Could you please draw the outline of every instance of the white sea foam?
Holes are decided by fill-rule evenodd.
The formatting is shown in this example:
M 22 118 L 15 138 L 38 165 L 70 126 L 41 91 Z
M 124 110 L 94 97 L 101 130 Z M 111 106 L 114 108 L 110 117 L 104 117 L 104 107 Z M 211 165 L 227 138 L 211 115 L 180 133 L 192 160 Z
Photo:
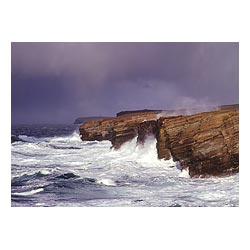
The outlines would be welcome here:
M 65 143 L 66 142 L 81 142 L 81 140 L 78 132 L 76 131 L 75 130 L 72 134 L 67 136 L 53 137 L 50 138 L 50 142 L 61 142 Z
M 51 171 L 44 169 L 43 169 L 38 172 L 42 175 L 48 175 L 52 172 Z
M 75 132 L 67 137 L 49 138 L 45 138 L 45 141 L 41 141 L 32 143 L 23 143 L 16 145 L 12 145 L 12 164 L 25 166 L 30 168 L 43 169 L 46 171 L 52 166 L 54 168 L 59 166 L 71 170 L 77 168 L 78 173 L 80 176 L 85 174 L 86 170 L 91 177 L 96 178 L 100 177 L 105 178 L 116 177 L 125 172 L 132 174 L 138 172 L 138 168 L 146 167 L 150 169 L 154 172 L 161 171 L 165 171 L 176 164 L 171 160 L 167 161 L 158 159 L 157 154 L 155 138 L 151 137 L 147 138 L 144 145 L 136 145 L 137 137 L 122 145 L 122 147 L 118 150 L 112 150 L 110 141 L 94 142 L 81 141 L 78 134 Z M 176 177 L 180 171 L 176 169 L 171 171 Z
M 116 184 L 113 180 L 109 179 L 100 179 L 96 181 L 98 182 L 96 183 L 108 186 L 116 186 Z
M 143 201 L 145 205 L 172 205 L 173 198 L 179 205 L 186 206 L 200 206 L 209 205 L 213 196 L 216 201 L 211 205 L 218 206 L 230 205 L 229 196 L 233 204 L 238 204 L 238 174 L 227 178 L 214 178 L 204 179 L 182 178 L 189 177 L 187 172 L 177 169 L 173 160 L 166 161 L 157 159 L 156 140 L 150 136 L 146 141 L 143 146 L 136 143 L 137 137 L 126 143 L 118 150 L 111 149 L 112 144 L 108 141 L 97 142 L 99 141 L 80 141 L 78 133 L 74 133 L 64 137 L 50 137 L 37 139 L 25 137 L 28 140 L 33 142 L 20 142 L 12 144 L 12 177 L 21 176 L 25 174 L 32 174 L 40 172 L 45 177 L 40 180 L 45 181 L 46 175 L 53 174 L 55 170 L 59 173 L 73 173 L 82 178 L 94 178 L 98 184 L 105 186 L 113 186 L 109 192 L 117 192 L 124 196 L 124 200 L 100 200 L 86 202 L 85 205 L 101 205 L 108 203 L 108 205 L 116 204 L 139 205 L 139 203 L 131 203 L 127 197 L 140 197 Z M 15 195 L 29 195 L 43 192 L 42 188 L 34 188 L 30 191 L 20 192 L 13 191 Z M 217 190 L 226 191 L 219 194 L 220 199 L 215 198 Z M 185 197 L 190 197 L 186 200 L 185 201 Z M 191 204 L 189 200 L 193 200 Z
M 188 169 L 183 169 L 179 175 L 177 176 L 185 178 L 190 178 L 189 171 Z
M 171 159 L 167 161 L 168 160 L 159 160 L 158 157 L 156 145 L 156 141 L 155 137 L 151 136 L 147 137 L 144 144 L 137 144 L 137 137 L 128 142 L 124 143 L 121 147 L 117 152 L 119 154 L 131 159 L 133 159 L 138 162 L 144 165 L 145 166 L 152 166 L 152 164 L 158 164 L 158 165 L 167 167 L 171 166 L 175 166 L 175 162 Z
M 13 195 L 24 196 L 28 196 L 41 192 L 45 190 L 43 188 L 39 188 L 37 189 L 36 189 L 29 191 L 17 193 L 12 193 Z

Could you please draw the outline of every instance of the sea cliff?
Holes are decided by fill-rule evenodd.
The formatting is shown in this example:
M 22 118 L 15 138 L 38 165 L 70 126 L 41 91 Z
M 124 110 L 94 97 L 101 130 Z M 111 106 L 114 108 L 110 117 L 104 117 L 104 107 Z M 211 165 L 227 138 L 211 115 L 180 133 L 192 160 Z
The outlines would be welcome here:
M 159 111 L 153 111 L 138 113 L 131 113 L 112 118 L 87 121 L 80 126 L 80 135 L 82 140 L 96 140 L 100 141 L 105 140 L 110 140 L 114 149 L 119 149 L 121 145 L 137 136 L 137 143 L 143 144 L 149 134 L 155 136 L 157 143 L 156 145 L 159 159 L 164 159 L 169 160 L 172 156 L 175 161 L 179 161 L 183 168 L 188 166 L 190 177 L 201 177 L 225 175 L 239 172 L 239 112 L 237 109 L 225 110 L 216 110 L 190 115 L 168 116 L 159 117 Z
M 157 134 L 156 132 L 158 156 L 161 160 L 161 158 L 169 159 L 169 155 L 171 154 L 174 160 L 181 162 L 182 166 L 189 167 L 189 173 L 191 177 L 196 176 L 203 177 L 213 175 L 224 175 L 239 172 L 239 111 L 235 110 L 230 111 L 226 110 L 207 112 L 188 116 L 168 117 L 163 117 L 157 120 Z

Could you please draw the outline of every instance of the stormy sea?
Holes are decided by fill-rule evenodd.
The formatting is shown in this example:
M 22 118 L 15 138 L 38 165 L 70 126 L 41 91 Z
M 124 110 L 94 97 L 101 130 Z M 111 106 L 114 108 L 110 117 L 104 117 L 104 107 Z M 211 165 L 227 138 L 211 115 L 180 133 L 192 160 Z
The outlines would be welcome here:
M 190 178 L 186 171 L 181 171 L 173 160 L 166 161 L 157 159 L 156 142 L 155 138 L 148 138 L 144 146 L 136 145 L 136 138 L 126 143 L 118 150 L 112 150 L 110 141 L 82 141 L 79 136 L 79 125 L 46 125 L 12 125 L 11 148 L 11 203 L 12 207 L 21 206 L 83 206 L 106 207 L 163 207 L 212 207 L 239 206 L 239 174 L 225 177 L 197 178 Z

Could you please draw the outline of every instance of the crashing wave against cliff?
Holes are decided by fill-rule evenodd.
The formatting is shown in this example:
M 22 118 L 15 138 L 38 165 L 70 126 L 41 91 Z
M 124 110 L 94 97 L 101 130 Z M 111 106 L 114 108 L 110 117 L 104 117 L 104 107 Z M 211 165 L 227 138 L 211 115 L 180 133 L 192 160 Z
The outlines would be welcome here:
M 154 135 L 157 141 L 156 147 L 159 159 L 164 159 L 168 160 L 172 156 L 175 161 L 179 161 L 183 167 L 188 167 L 190 176 L 193 177 L 201 177 L 221 175 L 225 175 L 239 172 L 239 112 L 236 108 L 229 110 L 223 109 L 189 115 L 167 116 L 163 116 L 159 118 L 158 111 L 153 111 L 138 113 L 132 113 L 113 118 L 92 120 L 86 122 L 80 126 L 80 135 L 82 140 L 87 140 L 91 141 L 96 140 L 100 141 L 105 140 L 111 140 L 113 148 L 118 149 L 121 145 L 137 136 L 137 144 L 143 144 L 147 135 Z

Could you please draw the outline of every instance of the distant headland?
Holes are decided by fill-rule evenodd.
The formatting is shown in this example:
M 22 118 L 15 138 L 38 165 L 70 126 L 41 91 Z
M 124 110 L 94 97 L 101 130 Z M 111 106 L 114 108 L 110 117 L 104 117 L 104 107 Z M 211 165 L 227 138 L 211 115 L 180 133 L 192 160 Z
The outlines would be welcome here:
M 74 124 L 81 124 L 85 122 L 90 120 L 101 119 L 110 118 L 108 117 L 98 116 L 94 116 L 92 117 L 79 117 L 75 119 Z

